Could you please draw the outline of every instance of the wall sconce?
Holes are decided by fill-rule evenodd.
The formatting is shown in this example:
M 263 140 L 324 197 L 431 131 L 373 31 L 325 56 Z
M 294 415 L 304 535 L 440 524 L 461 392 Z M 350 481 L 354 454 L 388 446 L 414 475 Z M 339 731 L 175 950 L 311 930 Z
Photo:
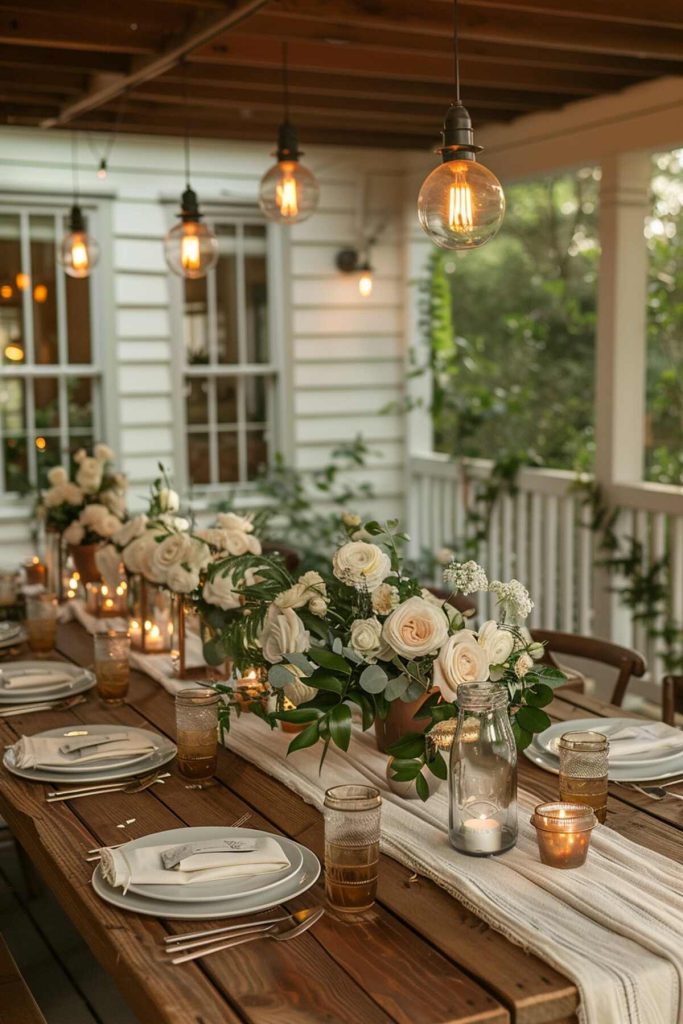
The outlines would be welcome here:
M 358 274 L 358 291 L 364 299 L 370 296 L 373 288 L 373 269 L 369 261 L 369 252 L 362 260 L 358 250 L 351 248 L 338 251 L 335 262 L 337 267 L 344 274 Z

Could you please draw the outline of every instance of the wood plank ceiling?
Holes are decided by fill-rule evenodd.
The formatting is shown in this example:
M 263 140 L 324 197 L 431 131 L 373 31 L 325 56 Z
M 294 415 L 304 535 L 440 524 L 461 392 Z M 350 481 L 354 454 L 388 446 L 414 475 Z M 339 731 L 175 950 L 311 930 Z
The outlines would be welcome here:
M 0 2 L 0 123 L 97 130 L 180 134 L 188 121 L 195 136 L 273 140 L 282 114 L 282 43 L 288 42 L 291 117 L 299 126 L 302 142 L 423 148 L 434 145 L 445 109 L 452 97 L 451 0 L 109 0 L 100 4 L 74 0 L 24 0 L 13 3 Z M 683 73 L 683 0 L 460 0 L 462 97 L 476 124 L 509 120 L 529 112 L 558 108 L 571 101 L 614 91 L 659 76 Z

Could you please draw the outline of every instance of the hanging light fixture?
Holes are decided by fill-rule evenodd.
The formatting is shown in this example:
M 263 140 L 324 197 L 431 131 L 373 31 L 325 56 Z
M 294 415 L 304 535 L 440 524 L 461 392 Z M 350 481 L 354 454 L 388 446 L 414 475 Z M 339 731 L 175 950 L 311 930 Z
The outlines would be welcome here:
M 190 146 L 189 127 L 186 122 L 184 146 L 186 188 L 181 197 L 180 223 L 174 226 L 165 236 L 164 247 L 166 261 L 170 269 L 178 275 L 190 279 L 199 279 L 205 277 L 218 261 L 218 243 L 215 235 L 209 227 L 203 223 L 197 195 L 190 185 Z M 185 92 L 185 102 L 187 111 L 187 86 Z
M 87 278 L 99 259 L 100 251 L 98 243 L 87 231 L 86 221 L 79 203 L 79 192 L 77 158 L 77 138 L 75 133 L 72 137 L 72 168 L 74 191 L 74 201 L 69 214 L 67 232 L 63 237 L 57 252 L 58 261 L 68 275 L 75 278 Z
M 464 250 L 479 247 L 492 239 L 500 228 L 505 212 L 505 199 L 501 184 L 492 172 L 477 161 L 477 153 L 481 152 L 482 147 L 475 145 L 471 119 L 460 98 L 459 46 L 458 41 L 458 0 L 453 0 L 453 37 L 455 100 L 447 112 L 442 131 L 443 141 L 441 148 L 442 163 L 429 174 L 422 184 L 418 199 L 418 217 L 422 228 L 434 243 L 445 249 Z
M 296 127 L 289 121 L 289 101 L 287 44 L 283 43 L 283 71 L 284 121 L 280 124 L 276 151 L 277 163 L 267 171 L 261 180 L 259 192 L 259 201 L 262 212 L 270 220 L 284 224 L 298 223 L 307 219 L 316 209 L 319 201 L 319 185 L 314 175 L 299 162 L 298 133 Z

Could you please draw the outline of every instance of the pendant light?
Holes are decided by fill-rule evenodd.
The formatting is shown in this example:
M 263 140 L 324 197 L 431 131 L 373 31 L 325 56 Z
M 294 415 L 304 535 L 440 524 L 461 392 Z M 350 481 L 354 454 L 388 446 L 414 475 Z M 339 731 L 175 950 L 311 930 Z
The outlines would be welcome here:
M 427 176 L 421 187 L 418 199 L 418 218 L 424 231 L 436 245 L 446 249 L 465 250 L 476 248 L 491 240 L 499 230 L 505 213 L 505 199 L 501 184 L 491 171 L 477 161 L 477 153 L 481 152 L 482 147 L 475 145 L 470 115 L 461 102 L 458 35 L 458 0 L 453 0 L 453 34 L 455 101 L 447 112 L 443 127 L 443 143 L 439 151 L 443 162 Z
M 261 179 L 259 194 L 259 203 L 264 216 L 273 221 L 284 224 L 298 223 L 307 219 L 316 210 L 319 199 L 319 185 L 314 175 L 299 162 L 298 133 L 296 127 L 289 121 L 289 100 L 287 46 L 286 42 L 283 46 L 283 71 L 284 121 L 280 124 L 276 152 L 277 162 Z
M 77 137 L 72 135 L 72 168 L 74 192 L 74 201 L 69 214 L 67 232 L 62 239 L 57 254 L 58 261 L 68 275 L 75 278 L 87 278 L 99 259 L 100 252 L 98 243 L 87 231 L 87 224 L 79 202 L 79 190 L 77 160 Z
M 203 222 L 197 195 L 190 185 L 190 146 L 189 127 L 186 123 L 184 146 L 186 187 L 181 197 L 180 223 L 174 226 L 165 236 L 164 247 L 166 261 L 170 269 L 178 275 L 190 279 L 201 279 L 216 265 L 218 258 L 218 243 L 214 232 Z M 187 89 L 184 96 L 187 111 Z

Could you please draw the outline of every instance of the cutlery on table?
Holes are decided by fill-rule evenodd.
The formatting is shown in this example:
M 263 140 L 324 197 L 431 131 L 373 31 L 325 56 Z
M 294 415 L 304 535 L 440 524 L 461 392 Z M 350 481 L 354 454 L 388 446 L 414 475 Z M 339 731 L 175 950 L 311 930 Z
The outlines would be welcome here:
M 83 695 L 78 695 L 57 701 L 46 701 L 39 703 L 20 705 L 13 705 L 5 709 L 0 710 L 0 717 L 9 717 L 18 715 L 50 710 L 66 710 L 85 702 L 87 698 Z
M 127 783 L 123 782 L 103 785 L 93 785 L 75 790 L 61 791 L 56 791 L 46 796 L 46 802 L 51 803 L 66 800 L 72 800 L 93 795 L 107 795 L 115 793 L 121 793 L 130 794 L 140 792 L 157 783 L 164 784 L 164 779 L 170 776 L 170 773 L 156 774 L 133 780 Z
M 87 856 L 85 861 L 92 862 L 101 859 L 101 852 L 105 849 L 117 849 L 131 840 L 125 840 L 124 842 L 117 844 L 95 848 L 87 851 L 88 854 L 93 856 Z M 246 812 L 236 819 L 229 827 L 239 827 L 252 817 L 251 812 Z M 167 773 L 158 777 L 163 778 L 167 777 L 171 773 Z M 175 936 L 179 940 L 188 936 Z M 205 934 L 207 933 L 197 933 L 197 935 Z M 218 929 L 215 931 L 222 931 L 222 929 Z
M 659 800 L 670 797 L 683 800 L 683 794 L 671 793 L 663 786 L 656 785 L 650 786 L 649 785 L 643 786 L 632 783 L 629 787 L 653 799 Z
M 273 939 L 277 941 L 286 941 L 292 939 L 306 931 L 324 915 L 325 911 L 323 907 L 312 910 L 299 911 L 288 920 L 274 925 L 266 930 L 234 937 L 223 943 L 207 948 L 197 949 L 177 957 L 172 958 L 171 963 L 178 964 L 193 960 L 250 942 L 262 939 Z M 172 954 L 176 951 L 172 947 L 167 951 Z
M 129 732 L 123 732 L 104 735 L 86 735 L 79 739 L 70 741 L 61 745 L 59 751 L 63 754 L 76 753 L 89 748 L 127 740 L 129 736 Z
M 216 936 L 229 938 L 232 934 L 239 938 L 246 933 L 255 934 L 270 930 L 275 926 L 287 922 L 291 922 L 295 925 L 306 919 L 315 908 L 282 915 L 278 917 L 231 925 L 204 931 L 165 937 L 166 952 L 174 954 L 189 949 L 197 948 L 206 945 L 212 945 L 219 941 Z

